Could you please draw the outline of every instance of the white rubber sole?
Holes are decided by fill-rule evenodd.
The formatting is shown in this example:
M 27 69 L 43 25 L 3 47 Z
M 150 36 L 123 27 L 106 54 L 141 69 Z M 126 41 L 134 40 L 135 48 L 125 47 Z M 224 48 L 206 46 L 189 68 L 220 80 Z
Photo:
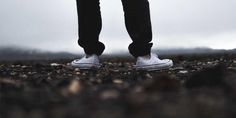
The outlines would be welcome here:
M 136 70 L 145 71 L 152 71 L 163 70 L 171 68 L 173 65 L 173 61 L 169 61 L 168 63 L 161 64 L 157 64 L 149 65 L 139 66 L 135 65 L 134 67 Z

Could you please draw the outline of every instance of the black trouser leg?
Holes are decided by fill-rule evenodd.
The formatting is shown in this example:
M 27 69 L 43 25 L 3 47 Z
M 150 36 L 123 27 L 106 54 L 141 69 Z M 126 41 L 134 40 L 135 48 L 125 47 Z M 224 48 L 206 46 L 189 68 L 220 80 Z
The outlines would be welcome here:
M 125 15 L 125 21 L 127 30 L 130 36 L 133 41 L 129 46 L 129 52 L 135 57 L 142 56 L 150 54 L 151 48 L 153 44 L 149 42 L 153 41 L 152 40 L 152 32 L 150 16 L 149 4 L 148 0 L 122 0 L 123 7 Z
M 101 55 L 103 52 L 105 48 L 104 44 L 100 42 L 99 41 L 99 36 L 101 29 L 102 25 L 101 20 L 100 6 L 98 5 L 100 4 L 99 0 L 77 0 L 78 19 L 79 21 L 79 38 L 78 42 L 79 44 L 84 50 L 86 54 L 94 54 Z

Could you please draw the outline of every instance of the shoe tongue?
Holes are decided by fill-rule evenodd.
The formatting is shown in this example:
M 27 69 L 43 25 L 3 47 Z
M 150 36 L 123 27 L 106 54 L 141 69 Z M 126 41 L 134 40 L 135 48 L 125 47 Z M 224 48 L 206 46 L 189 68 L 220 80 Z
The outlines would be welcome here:
M 158 58 L 158 55 L 154 53 L 152 53 L 150 54 Z
M 151 56 L 140 56 L 139 58 L 146 60 L 152 59 L 151 58 Z
M 84 57 L 88 58 L 94 56 L 92 55 L 88 55 L 88 54 Z
M 92 57 L 87 55 L 84 57 L 87 58 Z

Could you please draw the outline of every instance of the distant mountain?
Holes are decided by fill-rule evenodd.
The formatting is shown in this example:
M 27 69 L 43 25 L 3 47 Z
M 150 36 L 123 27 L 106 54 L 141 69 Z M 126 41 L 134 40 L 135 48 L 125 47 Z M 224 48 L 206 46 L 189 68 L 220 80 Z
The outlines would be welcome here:
M 197 54 L 225 54 L 223 53 L 230 54 L 236 54 L 236 49 L 229 50 L 219 49 L 203 48 L 175 48 L 173 49 L 154 49 L 154 52 L 158 53 L 160 55 L 178 55 L 182 54 L 180 55 Z
M 49 60 L 52 59 L 57 59 L 74 58 L 79 55 L 76 55 L 71 53 L 65 52 L 59 52 L 57 53 L 42 51 L 34 49 L 29 49 L 17 48 L 13 48 L 7 47 L 5 48 L 0 48 L 0 60 L 28 60 L 45 59 Z
M 9 47 L 6 47 L 4 48 L 0 48 L 0 60 L 37 60 L 41 59 L 45 60 L 58 59 L 71 59 L 76 57 L 81 56 L 81 55 L 65 52 L 60 52 L 56 53 L 52 52 L 42 51 L 34 49 L 13 48 Z M 154 52 L 160 55 L 187 55 L 192 54 L 190 55 L 197 54 L 235 54 L 236 56 L 236 49 L 230 50 L 216 50 L 208 48 L 177 48 L 175 49 L 153 49 L 153 53 Z M 128 51 L 124 53 L 115 53 L 111 55 L 103 55 L 103 57 L 116 56 L 129 56 Z

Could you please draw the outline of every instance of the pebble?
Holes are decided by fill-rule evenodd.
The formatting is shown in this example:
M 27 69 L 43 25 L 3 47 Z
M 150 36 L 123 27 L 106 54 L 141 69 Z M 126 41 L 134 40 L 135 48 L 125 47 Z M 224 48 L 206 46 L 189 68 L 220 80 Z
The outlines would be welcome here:
M 79 72 L 74 73 L 77 75 L 78 75 L 82 74 Z
M 234 60 L 232 64 L 233 67 L 236 67 L 236 60 Z
M 134 88 L 134 92 L 139 93 L 143 91 L 143 87 L 139 86 L 137 86 Z
M 100 98 L 104 100 L 111 99 L 115 99 L 119 97 L 119 92 L 116 90 L 106 90 L 104 91 L 100 94 Z
M 46 78 L 49 80 L 53 79 L 49 76 L 49 77 Z
M 114 78 L 113 83 L 118 84 L 122 84 L 124 82 L 120 79 L 115 79 Z
M 148 72 L 145 76 L 149 79 L 152 79 L 153 78 Z
M 109 65 L 113 65 L 114 64 L 110 62 L 106 63 Z
M 21 67 L 21 65 L 15 65 L 15 67 Z
M 29 77 L 25 74 L 21 74 L 20 76 L 19 74 L 19 77 L 23 78 L 27 78 Z
M 114 69 L 113 72 L 119 72 L 121 70 L 117 69 Z
M 55 63 L 51 63 L 50 65 L 53 67 L 59 66 L 61 64 Z
M 215 63 L 213 62 L 207 62 L 207 64 L 212 65 Z
M 75 68 L 74 71 L 80 71 L 80 69 L 79 68 Z
M 80 92 L 82 87 L 81 88 L 81 84 L 79 80 L 73 80 L 70 84 L 68 88 L 68 90 L 70 94 L 76 94 Z
M 226 69 L 236 71 L 236 67 L 229 67 Z
M 27 66 L 23 65 L 25 66 L 21 66 L 22 69 L 27 68 Z
M 96 79 L 97 83 L 101 84 L 102 82 L 102 80 L 100 79 Z
M 182 70 L 178 72 L 181 74 L 187 74 L 189 72 L 186 70 Z
M 16 75 L 18 74 L 15 72 L 12 72 L 9 74 L 13 76 Z
M 197 65 L 203 65 L 203 63 L 201 62 L 197 62 Z

